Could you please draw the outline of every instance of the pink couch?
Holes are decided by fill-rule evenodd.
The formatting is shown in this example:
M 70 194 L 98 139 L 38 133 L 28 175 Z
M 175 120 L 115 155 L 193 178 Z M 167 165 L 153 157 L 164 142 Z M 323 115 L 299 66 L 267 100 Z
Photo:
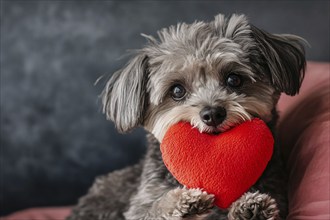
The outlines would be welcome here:
M 294 97 L 282 96 L 278 106 L 281 118 L 278 125 L 279 131 L 279 136 L 289 172 L 289 190 L 288 194 L 289 202 L 289 220 L 299 219 L 314 220 L 330 219 L 330 187 L 329 183 L 330 177 L 329 163 L 330 129 L 330 64 L 326 63 L 308 62 L 306 76 L 299 95 Z M 18 212 L 1 219 L 6 220 L 62 220 L 70 213 L 71 207 L 58 207 L 54 208 L 36 208 Z

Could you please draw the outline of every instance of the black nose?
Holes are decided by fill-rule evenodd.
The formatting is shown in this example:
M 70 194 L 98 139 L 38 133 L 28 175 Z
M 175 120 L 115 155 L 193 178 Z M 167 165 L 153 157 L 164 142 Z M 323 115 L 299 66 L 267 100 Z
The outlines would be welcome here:
M 200 116 L 202 120 L 206 125 L 215 127 L 223 122 L 226 116 L 226 110 L 222 107 L 204 107 L 200 112 Z

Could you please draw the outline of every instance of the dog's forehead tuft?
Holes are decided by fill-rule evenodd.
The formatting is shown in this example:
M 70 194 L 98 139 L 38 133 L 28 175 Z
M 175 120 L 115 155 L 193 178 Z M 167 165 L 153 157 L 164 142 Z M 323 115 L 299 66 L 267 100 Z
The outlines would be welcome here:
M 217 50 L 222 51 L 231 48 L 239 49 L 246 52 L 253 42 L 251 38 L 251 29 L 247 19 L 244 15 L 233 15 L 229 18 L 225 18 L 222 14 L 216 16 L 214 20 L 208 23 L 207 22 L 197 21 L 191 24 L 183 23 L 178 23 L 175 27 L 174 25 L 167 28 L 164 28 L 157 32 L 159 40 L 151 36 L 143 35 L 148 39 L 148 44 L 145 49 L 152 57 L 158 57 L 170 55 L 173 56 L 186 56 L 191 54 L 197 57 L 204 57 L 211 51 Z
M 149 43 L 141 50 L 148 55 L 148 61 L 149 77 L 153 78 L 153 74 L 162 75 L 182 69 L 194 62 L 207 62 L 209 66 L 219 66 L 223 64 L 234 63 L 245 64 L 249 63 L 249 47 L 253 46 L 254 42 L 250 34 L 251 30 L 249 25 L 245 16 L 241 15 L 234 15 L 227 19 L 222 15 L 217 15 L 215 20 L 209 23 L 201 22 L 195 22 L 191 24 L 180 23 L 176 26 L 172 26 L 165 28 L 158 32 L 159 36 L 159 41 L 151 36 L 144 35 L 147 39 Z

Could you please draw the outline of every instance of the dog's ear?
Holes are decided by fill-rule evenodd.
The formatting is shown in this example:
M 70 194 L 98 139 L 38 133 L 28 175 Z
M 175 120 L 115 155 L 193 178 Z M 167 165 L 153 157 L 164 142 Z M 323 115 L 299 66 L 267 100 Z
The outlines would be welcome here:
M 124 68 L 114 73 L 113 75 L 107 83 L 105 88 L 102 93 L 103 111 L 106 115 L 108 119 L 113 121 L 120 132 L 125 132 L 139 125 L 143 119 L 143 114 L 146 102 L 146 92 L 147 70 L 148 57 L 143 54 L 139 54 L 130 60 Z
M 304 39 L 294 35 L 281 35 L 271 34 L 257 28 L 253 26 L 251 26 L 253 36 L 256 41 L 258 49 L 261 51 L 263 61 L 261 65 L 267 68 L 267 71 L 266 71 L 270 78 L 272 83 L 277 91 L 284 92 L 289 95 L 294 95 L 298 93 L 303 79 L 304 78 L 306 62 L 305 55 L 304 45 L 306 42 Z

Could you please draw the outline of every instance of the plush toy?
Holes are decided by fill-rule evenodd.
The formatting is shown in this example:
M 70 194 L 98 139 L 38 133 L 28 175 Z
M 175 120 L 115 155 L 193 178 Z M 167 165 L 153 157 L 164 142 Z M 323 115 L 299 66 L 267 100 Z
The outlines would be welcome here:
M 181 122 L 169 128 L 165 135 L 160 147 L 161 149 L 163 160 L 167 168 L 178 181 L 189 188 L 201 188 L 210 194 L 215 194 L 215 205 L 221 208 L 227 208 L 254 184 L 262 174 L 272 156 L 274 140 L 271 132 L 263 121 L 259 119 L 255 119 L 246 122 L 218 135 L 203 133 L 194 128 L 188 123 Z

